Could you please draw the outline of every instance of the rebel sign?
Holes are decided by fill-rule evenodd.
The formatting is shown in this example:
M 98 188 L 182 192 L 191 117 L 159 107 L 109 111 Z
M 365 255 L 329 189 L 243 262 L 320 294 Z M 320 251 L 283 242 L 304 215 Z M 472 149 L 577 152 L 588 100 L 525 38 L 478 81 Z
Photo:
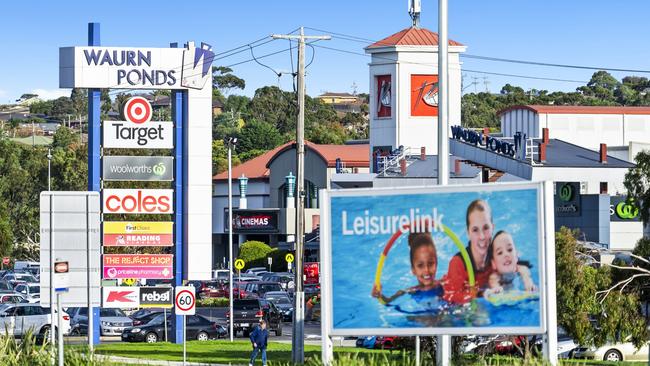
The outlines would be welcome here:
M 103 189 L 103 214 L 116 213 L 149 214 L 164 214 L 173 213 L 173 189 Z

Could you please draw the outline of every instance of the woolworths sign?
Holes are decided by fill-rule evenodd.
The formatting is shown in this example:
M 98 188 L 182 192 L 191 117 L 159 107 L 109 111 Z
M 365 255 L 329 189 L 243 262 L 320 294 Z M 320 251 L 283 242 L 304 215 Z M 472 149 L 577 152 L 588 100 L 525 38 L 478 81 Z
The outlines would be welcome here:
M 103 179 L 107 181 L 171 181 L 174 179 L 173 170 L 173 157 L 159 157 L 137 156 L 105 156 L 103 159 Z

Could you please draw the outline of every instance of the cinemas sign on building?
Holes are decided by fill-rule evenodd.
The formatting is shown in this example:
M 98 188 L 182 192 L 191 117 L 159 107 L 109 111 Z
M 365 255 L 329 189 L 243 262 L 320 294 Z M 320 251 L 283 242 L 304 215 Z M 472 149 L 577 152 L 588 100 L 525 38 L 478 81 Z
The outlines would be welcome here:
M 233 209 L 233 233 L 278 233 L 278 220 L 279 210 L 272 209 L 268 210 L 243 210 Z M 227 233 L 228 227 L 228 210 L 225 209 L 224 217 L 225 223 L 224 227 Z

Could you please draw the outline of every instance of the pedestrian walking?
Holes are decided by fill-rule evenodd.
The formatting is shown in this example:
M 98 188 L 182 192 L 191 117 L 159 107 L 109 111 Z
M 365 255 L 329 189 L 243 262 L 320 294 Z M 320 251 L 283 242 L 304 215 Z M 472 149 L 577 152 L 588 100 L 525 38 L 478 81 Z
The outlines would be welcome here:
M 267 366 L 267 357 L 266 352 L 268 335 L 268 331 L 266 328 L 266 323 L 264 319 L 260 319 L 258 328 L 257 326 L 250 335 L 250 339 L 252 343 L 253 349 L 250 360 L 249 366 L 253 366 L 254 362 L 257 357 L 258 353 L 262 352 L 261 353 L 262 362 L 263 366 Z

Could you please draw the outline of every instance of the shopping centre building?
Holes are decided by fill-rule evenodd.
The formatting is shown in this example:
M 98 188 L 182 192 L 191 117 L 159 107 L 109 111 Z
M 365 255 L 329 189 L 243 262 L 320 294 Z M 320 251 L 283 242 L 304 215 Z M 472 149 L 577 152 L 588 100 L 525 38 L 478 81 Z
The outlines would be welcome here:
M 555 225 L 580 229 L 583 240 L 613 252 L 631 250 L 643 234 L 643 225 L 635 211 L 625 208 L 624 174 L 634 166 L 633 157 L 650 143 L 650 107 L 610 107 L 516 106 L 499 112 L 502 130 L 498 133 L 461 127 L 461 64 L 459 56 L 467 49 L 465 45 L 449 40 L 449 104 L 450 184 L 484 183 L 549 180 L 555 182 Z M 369 141 L 336 146 L 307 143 L 305 168 L 305 202 L 306 244 L 308 260 L 318 260 L 318 228 L 320 220 L 318 205 L 318 190 L 381 187 L 425 186 L 437 184 L 437 157 L 438 86 L 437 66 L 438 34 L 412 26 L 364 48 L 371 58 L 369 66 L 370 103 Z M 295 204 L 295 144 L 289 143 L 233 168 L 233 208 L 235 242 L 256 239 L 277 247 L 291 249 L 294 241 Z M 227 227 L 227 171 L 213 177 L 213 262 L 215 267 L 225 265 L 228 252 Z

